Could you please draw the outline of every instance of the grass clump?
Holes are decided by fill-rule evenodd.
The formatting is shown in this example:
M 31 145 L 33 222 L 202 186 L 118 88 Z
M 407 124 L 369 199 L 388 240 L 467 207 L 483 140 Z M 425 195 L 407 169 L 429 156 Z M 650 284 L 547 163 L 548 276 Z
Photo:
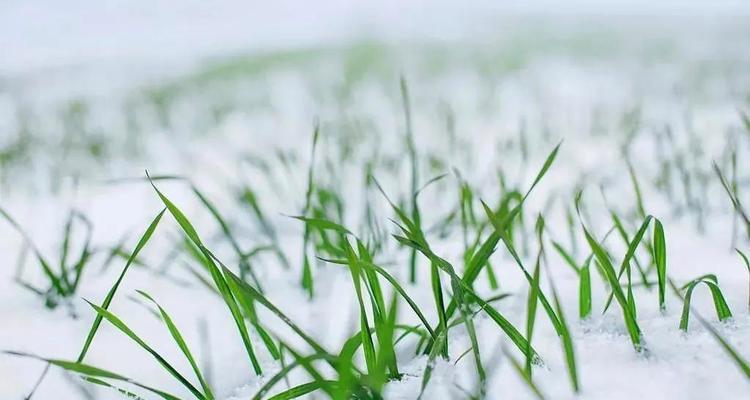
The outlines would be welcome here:
M 30 248 L 48 284 L 48 288 L 38 288 L 21 278 L 21 264 L 15 278 L 16 283 L 42 298 L 46 307 L 52 309 L 56 308 L 61 302 L 67 301 L 74 296 L 79 287 L 86 268 L 90 263 L 94 250 L 91 243 L 93 230 L 91 222 L 82 213 L 75 211 L 70 211 L 67 218 L 62 236 L 62 242 L 56 267 L 46 258 L 17 221 L 4 209 L 0 208 L 0 215 L 22 236 L 26 246 Z M 77 257 L 70 261 L 71 246 L 76 225 L 83 228 L 84 242 Z
M 682 331 L 687 331 L 690 314 L 692 294 L 695 287 L 702 283 L 708 287 L 711 293 L 717 316 L 720 321 L 726 320 L 732 317 L 731 311 L 718 285 L 718 280 L 716 276 L 712 274 L 708 274 L 694 279 L 683 286 L 681 289 L 685 291 L 683 307 L 679 327 Z

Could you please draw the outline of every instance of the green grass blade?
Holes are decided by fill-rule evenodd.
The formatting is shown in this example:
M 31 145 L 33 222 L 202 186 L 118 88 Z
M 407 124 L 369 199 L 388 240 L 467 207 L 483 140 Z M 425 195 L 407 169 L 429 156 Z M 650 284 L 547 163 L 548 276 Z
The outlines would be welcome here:
M 696 313 L 696 316 L 701 323 L 720 344 L 723 349 L 729 354 L 731 358 L 749 380 L 750 378 L 750 362 L 743 358 L 734 347 L 730 345 L 728 341 L 722 337 L 720 333 L 706 321 Z
M 625 257 L 624 257 L 616 276 L 617 287 L 619 288 L 619 280 L 626 271 L 629 275 L 631 270 L 630 261 L 633 257 L 644 236 L 653 217 L 648 215 L 645 219 L 629 244 Z M 606 303 L 605 304 L 604 312 L 607 311 L 615 294 L 613 290 L 609 295 Z M 594 241 L 601 251 L 604 256 L 609 260 L 609 257 L 601 246 Z M 601 266 L 601 261 L 598 254 L 597 259 Z M 634 306 L 634 303 L 629 302 L 630 306 Z
M 590 270 L 590 263 L 593 256 L 589 256 L 586 260 L 580 271 L 579 280 L 579 316 L 582 320 L 590 316 L 592 308 L 592 296 Z
M 196 230 L 179 208 L 178 208 L 166 197 L 158 190 L 153 181 L 151 181 L 147 171 L 146 174 L 149 178 L 149 181 L 159 197 L 171 214 L 173 216 L 190 240 L 200 247 L 202 244 L 201 240 Z
M 566 263 L 572 269 L 578 274 L 580 273 L 580 268 L 575 261 L 571 255 L 567 252 L 565 250 L 558 242 L 552 241 L 553 247 L 556 251 Z
M 318 353 L 325 354 L 330 354 L 322 346 L 313 339 L 297 325 L 287 316 L 256 289 L 244 282 L 238 277 L 225 267 L 222 268 L 226 277 L 234 281 L 242 291 L 253 298 L 259 303 L 265 307 L 279 318 Z
M 572 337 L 566 322 L 563 310 L 551 275 L 550 276 L 550 282 L 552 289 L 552 293 L 556 312 L 562 328 L 562 333 L 560 336 L 562 342 L 566 365 L 573 390 L 575 393 L 579 393 L 580 389 L 580 384 Z
M 280 357 L 280 353 L 275 343 L 263 326 L 260 323 L 257 317 L 254 304 L 254 299 L 242 291 L 234 279 L 226 279 L 227 285 L 233 296 L 245 312 L 245 314 L 251 324 L 261 338 L 266 348 L 273 358 L 278 360 Z
M 748 274 L 750 274 L 750 261 L 746 255 L 741 251 L 739 249 L 735 249 L 735 250 L 742 259 L 748 271 Z M 750 310 L 750 283 L 749 281 L 748 294 L 748 310 Z
M 271 397 L 267 400 L 288 400 L 298 398 L 313 392 L 327 386 L 335 389 L 337 385 L 337 381 L 328 380 L 323 381 L 314 381 L 298 385 Z
M 744 359 L 734 347 L 709 323 L 705 319 L 701 317 L 699 313 L 695 312 L 695 316 L 699 321 L 719 343 L 724 350 L 728 353 L 731 358 L 748 379 L 750 379 L 750 362 Z M 669 277 L 667 280 L 675 295 L 685 302 L 687 298 L 681 294 L 679 289 Z
M 705 284 L 711 292 L 718 319 L 722 321 L 732 317 L 732 314 L 720 289 L 718 286 L 715 276 L 702 276 L 690 282 L 685 286 L 686 292 L 684 297 L 683 308 L 680 321 L 679 328 L 684 331 L 688 331 L 688 324 L 690 315 L 692 294 L 696 286 L 701 283 Z
M 432 338 L 435 339 L 435 333 L 424 315 L 418 306 L 393 276 L 380 266 L 372 263 L 359 260 L 359 263 L 365 268 L 371 269 L 385 278 L 393 287 L 400 296 L 405 300 L 427 330 Z
M 545 160 L 545 162 L 527 191 L 516 206 L 500 221 L 495 226 L 495 231 L 485 240 L 466 267 L 463 279 L 465 283 L 471 285 L 478 276 L 481 269 L 486 264 L 489 257 L 493 254 L 501 236 L 519 214 L 525 201 L 550 168 L 556 157 L 562 143 L 561 141 L 553 150 Z M 452 316 L 451 310 L 456 306 L 448 306 L 448 317 Z
M 402 76 L 400 80 L 400 88 L 404 112 L 405 126 L 405 140 L 410 164 L 411 202 L 411 218 L 418 226 L 420 219 L 419 209 L 417 199 L 419 175 L 418 159 L 412 125 L 410 100 L 408 88 L 405 78 Z M 416 282 L 416 249 L 411 249 L 409 265 L 409 280 L 412 284 Z
M 152 348 L 133 331 L 121 320 L 116 316 L 107 310 L 87 301 L 92 308 L 100 315 L 150 354 L 151 354 L 164 369 L 184 386 L 198 399 L 205 399 L 205 396 L 196 388 L 156 351 Z
M 208 400 L 212 400 L 214 396 L 209 386 L 203 376 L 191 352 L 182 335 L 167 312 L 146 292 L 138 290 L 137 292 L 144 297 L 152 302 L 157 308 L 172 337 L 189 363 L 201 385 L 204 395 Z
M 305 222 L 307 225 L 316 229 L 333 231 L 342 234 L 352 234 L 349 230 L 339 224 L 326 219 L 320 218 L 313 218 L 302 216 L 289 216 L 289 217 Z
M 503 348 L 503 352 L 510 362 L 514 370 L 521 377 L 523 381 L 528 387 L 532 392 L 536 398 L 542 400 L 545 398 L 541 391 L 538 387 L 533 381 L 531 375 L 526 374 L 523 366 L 513 356 L 507 349 Z
M 465 283 L 456 275 L 452 268 L 448 268 L 450 264 L 431 253 L 429 250 L 422 248 L 417 244 L 407 239 L 394 236 L 403 243 L 417 248 L 421 251 L 430 255 L 427 257 L 433 259 L 438 267 L 450 276 L 452 281 L 455 281 L 460 291 L 464 292 L 466 296 L 479 304 L 482 311 L 490 317 L 513 342 L 524 355 L 531 349 L 531 353 L 535 355 L 535 359 L 542 360 L 520 332 L 504 317 L 487 302 L 480 297 Z M 443 330 L 437 330 L 439 338 Z M 543 295 L 540 290 L 540 300 Z M 461 304 L 457 300 L 455 304 Z
M 488 206 L 483 202 L 482 202 L 485 212 L 495 229 L 495 233 L 501 237 L 503 243 L 517 265 L 524 275 L 529 285 L 533 285 L 533 277 L 529 274 L 528 270 L 524 267 L 523 263 L 505 232 L 500 229 L 502 226 L 502 222 L 497 220 L 496 216 Z M 560 335 L 561 331 L 560 323 L 552 307 L 543 291 L 539 289 L 538 297 L 546 313 L 557 333 Z
M 181 400 L 177 397 L 165 392 L 139 383 L 129 378 L 119 374 L 83 363 L 56 359 L 49 359 L 25 353 L 15 352 L 6 352 L 6 354 L 28 358 L 31 358 L 43 361 L 71 372 L 78 373 L 88 377 L 104 378 L 126 382 L 151 392 L 166 400 Z
M 529 287 L 527 306 L 526 333 L 526 339 L 530 346 L 531 343 L 534 329 L 540 286 L 540 272 L 542 252 L 540 247 L 540 250 L 537 256 L 532 281 Z M 531 376 L 532 372 L 532 366 L 533 362 L 530 351 L 529 353 L 528 351 L 525 358 L 524 371 L 527 375 Z
M 632 344 L 637 352 L 644 351 L 641 340 L 641 332 L 636 320 L 632 312 L 631 305 L 622 290 L 619 283 L 618 278 L 610 261 L 609 257 L 597 241 L 591 235 L 586 228 L 582 225 L 587 241 L 599 264 L 604 271 L 614 296 L 617 300 L 621 307 L 623 312 L 623 316 Z
M 305 202 L 302 211 L 302 215 L 307 215 L 312 204 L 312 196 L 315 189 L 314 178 L 314 171 L 316 150 L 320 132 L 319 123 L 316 121 L 313 133 L 311 152 L 311 158 L 307 175 L 307 187 L 305 197 Z M 301 283 L 303 288 L 307 290 L 310 298 L 314 296 L 314 287 L 311 267 L 307 253 L 308 246 L 311 232 L 308 225 L 306 223 L 303 236 L 302 247 L 303 269 Z
M 416 400 L 420 400 L 424 394 L 424 392 L 432 376 L 432 371 L 434 370 L 435 366 L 436 359 L 439 353 L 439 346 L 433 346 L 430 351 L 428 355 L 428 360 L 422 375 L 422 380 L 419 394 Z M 438 342 L 444 339 L 447 335 L 447 331 L 444 330 L 440 331 L 436 340 Z
M 273 375 L 256 393 L 251 400 L 260 400 L 279 382 L 287 377 L 292 371 L 301 366 L 301 362 L 296 360 L 282 367 L 280 371 Z M 311 362 L 329 357 L 327 354 L 314 354 L 313 355 L 304 357 L 304 361 Z
M 138 400 L 147 400 L 132 392 L 120 387 L 116 386 L 98 378 L 86 376 L 82 376 L 82 379 L 88 382 L 114 390 L 118 392 L 124 396 L 131 399 Z
M 246 271 L 248 273 L 257 287 L 262 291 L 262 287 L 255 273 L 244 254 L 237 240 L 232 233 L 227 222 L 222 216 L 214 205 L 203 193 L 199 191 L 197 187 L 192 186 L 193 191 L 217 222 L 222 232 L 235 252 L 240 261 L 240 269 L 243 276 Z
M 714 161 L 713 168 L 727 194 L 729 197 L 735 211 L 740 216 L 742 220 L 745 225 L 747 235 L 750 240 L 750 218 L 741 203 L 735 192 L 731 189 L 731 185 L 727 181 L 717 164 Z
M 110 289 L 101 305 L 102 309 L 107 310 L 109 307 L 126 273 L 137 257 L 140 252 L 148 242 L 159 223 L 166 209 L 162 209 L 152 221 L 144 233 L 139 240 L 129 257 L 123 269 L 114 284 Z M 103 316 L 98 313 L 90 329 L 81 351 L 77 359 L 78 362 L 82 362 L 88 351 L 102 321 Z
M 336 386 L 335 385 L 336 382 L 327 380 L 323 376 L 312 364 L 312 360 L 299 354 L 299 353 L 285 343 L 281 343 L 283 347 L 288 350 L 298 364 L 307 371 L 313 379 L 318 385 L 315 390 L 322 389 L 330 398 L 334 398 Z M 333 366 L 338 365 L 337 360 L 333 360 L 328 357 L 326 357 L 329 363 Z
M 43 272 L 50 282 L 53 289 L 61 296 L 65 296 L 67 292 L 61 279 L 53 271 L 50 265 L 46 260 L 25 231 L 4 209 L 0 208 L 0 214 L 23 238 L 25 242 L 29 245 L 42 268 Z
M 666 283 L 666 243 L 664 231 L 662 224 L 658 219 L 655 219 L 653 242 L 654 259 L 657 271 L 659 291 L 659 306 L 662 311 L 666 309 L 665 297 Z
M 438 317 L 438 329 L 443 330 L 447 329 L 447 319 L 440 278 L 438 268 L 434 263 L 431 263 L 430 269 L 431 271 L 431 284 L 434 303 L 435 301 L 435 307 Z M 447 340 L 443 342 L 434 344 L 441 348 L 441 355 L 446 359 L 448 355 L 448 345 Z
M 188 237 L 201 252 L 205 259 L 205 266 L 208 268 L 213 280 L 226 304 L 230 311 L 256 375 L 262 374 L 262 370 L 256 356 L 246 327 L 240 310 L 230 290 L 224 277 L 214 261 L 219 262 L 203 244 L 196 230 L 179 208 L 158 190 L 153 181 L 150 182 L 153 188 L 166 207 Z
M 360 266 L 357 262 L 358 259 L 353 249 L 349 243 L 348 239 L 342 238 L 344 244 L 351 276 L 359 308 L 360 318 L 360 334 L 362 338 L 362 343 L 364 356 L 367 368 L 369 374 L 374 374 L 376 371 L 376 366 L 377 362 L 375 348 L 370 332 L 371 332 L 367 316 L 366 309 L 363 297 L 361 284 L 363 279 Z

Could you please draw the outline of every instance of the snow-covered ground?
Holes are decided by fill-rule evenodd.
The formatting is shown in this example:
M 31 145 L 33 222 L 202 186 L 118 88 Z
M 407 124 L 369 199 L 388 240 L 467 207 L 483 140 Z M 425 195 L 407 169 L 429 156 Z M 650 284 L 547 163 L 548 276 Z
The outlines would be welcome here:
M 456 168 L 481 198 L 495 205 L 499 195 L 498 170 L 511 188 L 526 189 L 552 147 L 563 141 L 557 160 L 523 210 L 529 240 L 520 241 L 524 261 L 531 266 L 538 245 L 531 230 L 536 214 L 544 212 L 549 238 L 571 246 L 564 214 L 581 188 L 589 227 L 600 240 L 611 226 L 609 208 L 623 215 L 631 235 L 637 229 L 636 202 L 623 151 L 624 145 L 641 183 L 646 211 L 665 223 L 669 276 L 679 284 L 707 273 L 715 273 L 735 317 L 718 324 L 709 294 L 699 287 L 693 300 L 695 307 L 747 360 L 750 343 L 747 272 L 731 246 L 750 251 L 742 226 L 736 227 L 728 198 L 710 167 L 713 160 L 729 172 L 728 148 L 737 149 L 740 194 L 746 193 L 750 135 L 740 116 L 750 110 L 749 23 L 742 4 L 725 3 L 717 8 L 678 4 L 663 9 L 617 5 L 614 18 L 600 6 L 586 5 L 580 15 L 536 1 L 533 13 L 518 4 L 498 7 L 478 2 L 464 8 L 445 5 L 426 11 L 419 1 L 406 6 L 328 2 L 311 12 L 280 2 L 257 11 L 230 3 L 169 5 L 86 5 L 79 3 L 32 5 L 2 4 L 0 48 L 9 55 L 0 62 L 0 151 L 25 143 L 0 165 L 0 206 L 20 223 L 44 255 L 56 264 L 67 213 L 73 207 L 92 221 L 94 247 L 108 249 L 125 238 L 127 252 L 163 205 L 144 180 L 111 181 L 150 174 L 185 176 L 217 204 L 246 249 L 268 242 L 251 211 L 237 203 L 237 191 L 246 184 L 255 191 L 293 269 L 283 270 L 274 256 L 264 255 L 255 264 L 269 299 L 332 352 L 357 330 L 358 310 L 348 271 L 335 265 L 314 266 L 316 298 L 309 300 L 299 284 L 303 224 L 285 215 L 297 215 L 303 207 L 313 121 L 320 120 L 322 134 L 315 174 L 321 186 L 337 191 L 344 201 L 343 223 L 361 233 L 365 200 L 372 202 L 382 228 L 395 233 L 388 206 L 376 191 L 364 196 L 364 163 L 377 159 L 374 174 L 393 198 L 403 198 L 409 189 L 399 78 L 402 74 L 409 84 L 422 181 Z M 572 332 L 584 399 L 667 398 L 746 398 L 750 382 L 695 317 L 687 334 L 678 329 L 682 301 L 668 292 L 667 312 L 659 311 L 655 290 L 636 289 L 639 322 L 649 354 L 635 354 L 616 303 L 602 316 L 607 290 L 594 272 L 593 316 L 578 320 L 578 278 L 546 241 L 546 258 Z M 254 376 L 226 306 L 187 271 L 194 260 L 173 250 L 181 232 L 171 218 L 164 218 L 136 267 L 129 272 L 110 309 L 169 360 L 182 360 L 166 329 L 137 299 L 135 289 L 148 291 L 170 313 L 198 357 L 219 399 L 249 399 L 280 365 L 260 350 L 265 376 Z M 0 225 L 0 348 L 67 360 L 76 358 L 94 315 L 83 299 L 100 304 L 125 262 L 119 257 L 104 271 L 105 251 L 94 256 L 71 303 L 49 311 L 42 300 L 13 281 L 24 250 L 23 239 L 4 220 Z M 105 322 L 85 361 L 186 398 L 192 397 L 145 352 Z M 475 318 L 482 357 L 490 370 L 488 398 L 532 398 L 501 349 L 519 357 L 497 326 L 482 313 Z M 476 379 L 471 355 L 457 359 L 470 346 L 465 330 L 457 327 L 450 335 L 450 360 L 439 360 L 424 398 L 464 398 Z M 534 381 L 548 398 L 573 398 L 558 337 L 540 310 L 533 342 L 546 364 L 534 371 Z M 492 291 L 483 279 L 476 287 L 484 295 L 511 293 L 496 306 L 523 332 L 528 284 L 505 251 L 500 248 L 491 260 L 501 288 Z M 184 210 L 209 245 L 224 261 L 237 262 L 214 220 L 183 181 L 158 181 L 159 188 Z M 39 361 L 2 355 L 0 359 L 0 398 L 20 399 L 31 390 L 45 366 Z M 408 252 L 391 245 L 378 258 L 398 279 L 435 322 L 426 263 L 419 265 L 420 285 L 406 285 Z M 121 398 L 53 368 L 33 398 Z M 453 173 L 420 195 L 424 227 L 437 223 L 459 202 L 458 184 Z M 426 356 L 414 357 L 414 343 L 406 343 L 398 355 L 404 378 L 386 385 L 386 398 L 414 399 L 419 393 Z M 459 227 L 448 236 L 428 235 L 434 251 L 460 267 L 463 245 Z M 27 254 L 22 278 L 40 287 L 45 284 L 35 260 Z M 617 266 L 625 251 L 614 236 L 607 242 Z M 286 332 L 271 313 L 259 315 L 272 331 Z M 581 232 L 577 232 L 578 262 L 588 255 Z M 674 175 L 684 171 L 692 183 L 673 175 L 663 184 L 664 161 Z M 403 303 L 399 315 L 405 324 L 417 322 Z M 292 376 L 297 384 L 307 380 L 301 371 Z M 174 361 L 187 374 L 188 364 Z

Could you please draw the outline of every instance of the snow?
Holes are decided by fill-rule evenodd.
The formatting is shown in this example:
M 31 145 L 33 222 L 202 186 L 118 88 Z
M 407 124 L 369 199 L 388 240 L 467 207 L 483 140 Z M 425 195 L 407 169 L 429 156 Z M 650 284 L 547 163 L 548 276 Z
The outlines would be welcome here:
M 173 173 L 185 175 L 217 203 L 249 246 L 259 244 L 259 233 L 247 211 L 235 206 L 227 187 L 250 182 L 285 243 L 283 248 L 294 266 L 300 257 L 301 225 L 281 214 L 298 214 L 303 201 L 305 169 L 264 176 L 239 160 L 250 154 L 269 155 L 274 148 L 293 150 L 303 166 L 307 163 L 312 120 L 318 116 L 326 133 L 345 135 L 348 124 L 360 123 L 371 135 L 361 140 L 397 160 L 403 126 L 397 87 L 398 72 L 408 77 L 414 104 L 417 142 L 453 163 L 486 200 L 497 197 L 496 168 L 502 167 L 512 184 L 524 189 L 550 149 L 564 138 L 558 161 L 528 203 L 527 223 L 557 195 L 569 203 L 582 182 L 594 232 L 601 239 L 610 223 L 597 185 L 604 184 L 609 204 L 627 211 L 635 202 L 619 147 L 624 130 L 622 110 L 640 109 L 642 122 L 631 155 L 643 185 L 647 210 L 665 222 L 670 276 L 680 283 L 706 273 L 715 273 L 735 317 L 728 323 L 716 323 L 709 294 L 698 288 L 692 303 L 747 359 L 750 342 L 747 272 L 731 248 L 732 217 L 727 197 L 711 174 L 707 194 L 706 232 L 700 233 L 694 214 L 680 215 L 673 205 L 685 203 L 679 190 L 671 198 L 652 186 L 657 173 L 655 137 L 669 124 L 680 150 L 689 148 L 691 131 L 697 135 L 701 152 L 691 160 L 697 168 L 710 174 L 710 160 L 721 160 L 727 135 L 743 135 L 737 110 L 747 107 L 750 55 L 743 39 L 742 6 L 729 2 L 711 11 L 723 15 L 708 23 L 680 27 L 686 19 L 632 20 L 621 28 L 576 27 L 560 21 L 547 26 L 552 32 L 520 68 L 488 74 L 468 60 L 449 59 L 449 67 L 429 75 L 420 51 L 398 53 L 398 65 L 389 67 L 386 76 L 357 82 L 344 102 L 331 97 L 342 85 L 340 54 L 316 56 L 313 68 L 296 67 L 240 78 L 229 87 L 219 81 L 188 90 L 175 107 L 176 126 L 167 130 L 145 117 L 141 157 L 114 156 L 103 163 L 76 160 L 77 184 L 70 174 L 55 178 L 56 115 L 66 98 L 93 99 L 92 111 L 107 140 L 122 141 L 120 107 L 147 88 L 189 76 L 227 54 L 355 41 L 359 36 L 476 45 L 480 53 L 494 47 L 469 40 L 491 29 L 477 22 L 491 6 L 466 7 L 464 22 L 448 22 L 456 7 L 442 6 L 430 12 L 449 31 L 419 25 L 422 2 L 414 2 L 404 11 L 393 2 L 384 7 L 327 1 L 314 14 L 279 1 L 257 13 L 231 2 L 187 2 L 176 12 L 174 3 L 135 2 L 125 14 L 123 4 L 2 4 L 0 46 L 7 53 L 0 64 L 7 85 L 0 95 L 10 116 L 20 103 L 34 111 L 40 132 L 50 132 L 33 154 L 28 171 L 8 170 L 0 190 L 0 205 L 21 223 L 45 255 L 54 260 L 68 208 L 80 209 L 93 221 L 96 246 L 112 245 L 129 232 L 129 249 L 162 205 L 145 182 L 106 184 L 106 179 Z M 638 319 L 650 352 L 647 357 L 634 353 L 616 303 L 606 315 L 600 315 L 607 292 L 594 275 L 594 314 L 588 321 L 577 321 L 577 279 L 548 245 L 547 258 L 573 334 L 584 399 L 743 398 L 750 392 L 750 383 L 706 330 L 693 318 L 686 334 L 677 328 L 682 303 L 670 294 L 666 314 L 661 314 L 654 291 L 637 290 Z M 219 299 L 189 278 L 179 259 L 167 260 L 178 226 L 167 217 L 141 259 L 155 267 L 172 260 L 168 273 L 189 282 L 185 286 L 145 268 L 131 269 L 111 309 L 171 361 L 181 357 L 163 325 L 131 298 L 137 289 L 150 293 L 170 313 L 200 360 L 210 359 L 211 380 L 220 399 L 248 399 L 278 367 L 266 352 L 259 351 L 266 374 L 259 379 L 252 374 L 229 314 Z M 47 310 L 40 299 L 12 282 L 22 238 L 2 222 L 0 246 L 4 268 L 0 268 L 0 348 L 68 359 L 75 359 L 94 315 L 82 299 L 100 302 L 124 264 L 120 259 L 107 271 L 99 271 L 103 256 L 93 262 L 71 307 Z M 257 264 L 270 300 L 331 351 L 355 330 L 357 313 L 347 272 L 332 264 L 315 267 L 317 297 L 309 302 L 298 285 L 299 271 L 284 272 L 270 256 Z M 142 350 L 105 322 L 86 361 L 189 399 L 189 395 Z M 503 346 L 518 357 L 494 323 L 480 313 L 476 321 L 483 360 L 492 367 L 488 398 L 530 399 L 531 395 L 502 352 Z M 572 398 L 560 343 L 541 310 L 533 343 L 546 362 L 534 372 L 534 380 L 549 398 Z M 453 362 L 469 346 L 466 334 L 459 328 L 451 335 L 451 361 L 439 361 L 424 398 L 463 397 L 457 386 L 473 388 L 474 372 L 470 356 Z M 502 291 L 515 294 L 497 307 L 519 328 L 524 325 L 527 284 L 502 249 L 494 256 Z M 41 362 L 2 355 L 0 361 L 0 398 L 22 398 L 45 368 Z M 212 245 L 219 229 L 182 182 L 159 182 L 159 187 L 184 210 Z M 399 356 L 405 378 L 386 387 L 388 399 L 414 399 L 419 392 L 426 357 L 415 357 L 408 345 Z M 321 167 L 318 177 L 329 183 L 347 183 L 347 225 L 359 227 L 362 200 L 361 169 L 329 177 Z M 550 37 L 588 30 L 620 44 L 612 54 L 598 48 L 583 56 L 570 49 L 573 38 L 545 48 Z M 80 380 L 53 368 L 34 398 L 84 398 L 73 383 Z M 449 179 L 421 197 L 427 220 L 443 215 L 456 200 L 455 182 Z M 526 130 L 532 157 L 526 164 L 496 143 L 517 138 L 520 125 Z M 237 105 L 219 123 L 206 123 L 206 106 L 220 104 L 226 94 Z M 434 239 L 439 253 L 459 265 L 461 245 L 456 231 L 450 240 Z M 553 237 L 568 242 L 563 216 L 556 205 L 545 216 Z M 389 193 L 402 195 L 409 186 L 401 176 L 382 170 L 378 176 Z M 441 107 L 448 103 L 454 112 L 459 146 L 448 145 Z M 412 297 L 431 311 L 431 291 L 424 285 L 406 287 Z M 273 331 L 285 332 L 283 325 L 268 312 L 260 315 Z M 740 176 L 746 171 L 747 140 L 740 139 Z M 382 259 L 403 265 L 407 253 L 390 251 Z M 381 223 L 389 229 L 386 204 L 376 201 Z M 28 259 L 25 278 L 42 283 Z M 119 394 L 97 390 L 97 399 L 121 398 Z M 231 261 L 231 250 L 217 244 L 219 256 Z M 399 314 L 407 321 L 415 320 L 403 304 Z M 616 263 L 624 252 L 613 243 Z M 667 43 L 666 49 L 640 42 Z M 354 153 L 363 160 L 368 149 Z

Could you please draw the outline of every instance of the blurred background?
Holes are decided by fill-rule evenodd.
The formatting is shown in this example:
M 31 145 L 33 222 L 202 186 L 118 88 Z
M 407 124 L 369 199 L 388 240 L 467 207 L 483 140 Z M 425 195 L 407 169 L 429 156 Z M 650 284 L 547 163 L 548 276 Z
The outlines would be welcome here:
M 0 196 L 8 191 L 7 177 L 15 170 L 56 169 L 57 175 L 78 176 L 93 164 L 74 165 L 86 159 L 107 160 L 107 166 L 119 159 L 143 155 L 151 147 L 139 138 L 148 137 L 150 141 L 186 130 L 209 130 L 205 124 L 178 122 L 198 115 L 214 119 L 229 116 L 237 98 L 268 103 L 274 95 L 281 107 L 293 107 L 303 121 L 326 116 L 325 103 L 363 81 L 388 85 L 386 95 L 392 96 L 399 75 L 419 85 L 452 76 L 482 81 L 477 89 L 492 97 L 498 90 L 518 91 L 533 97 L 545 91 L 570 91 L 576 97 L 588 95 L 566 79 L 578 73 L 586 85 L 598 78 L 619 86 L 613 96 L 640 96 L 644 88 L 656 85 L 683 96 L 724 85 L 736 101 L 747 94 L 739 92 L 748 79 L 739 72 L 747 65 L 750 9 L 746 2 L 649 1 L 523 1 L 470 1 L 458 3 L 445 1 L 325 1 L 302 7 L 297 2 L 183 1 L 178 2 L 116 1 L 93 4 L 83 1 L 1 2 L 0 9 Z M 81 144 L 55 161 L 32 154 L 36 149 L 69 149 L 72 142 Z M 460 101 L 462 96 L 477 99 L 468 87 L 446 94 Z M 56 178 L 54 174 L 31 181 L 49 187 Z M 514 86 L 532 74 L 537 82 Z M 83 133 L 65 134 L 76 126 Z M 292 94 L 295 101 L 278 100 Z M 360 100 L 349 99 L 353 108 Z

